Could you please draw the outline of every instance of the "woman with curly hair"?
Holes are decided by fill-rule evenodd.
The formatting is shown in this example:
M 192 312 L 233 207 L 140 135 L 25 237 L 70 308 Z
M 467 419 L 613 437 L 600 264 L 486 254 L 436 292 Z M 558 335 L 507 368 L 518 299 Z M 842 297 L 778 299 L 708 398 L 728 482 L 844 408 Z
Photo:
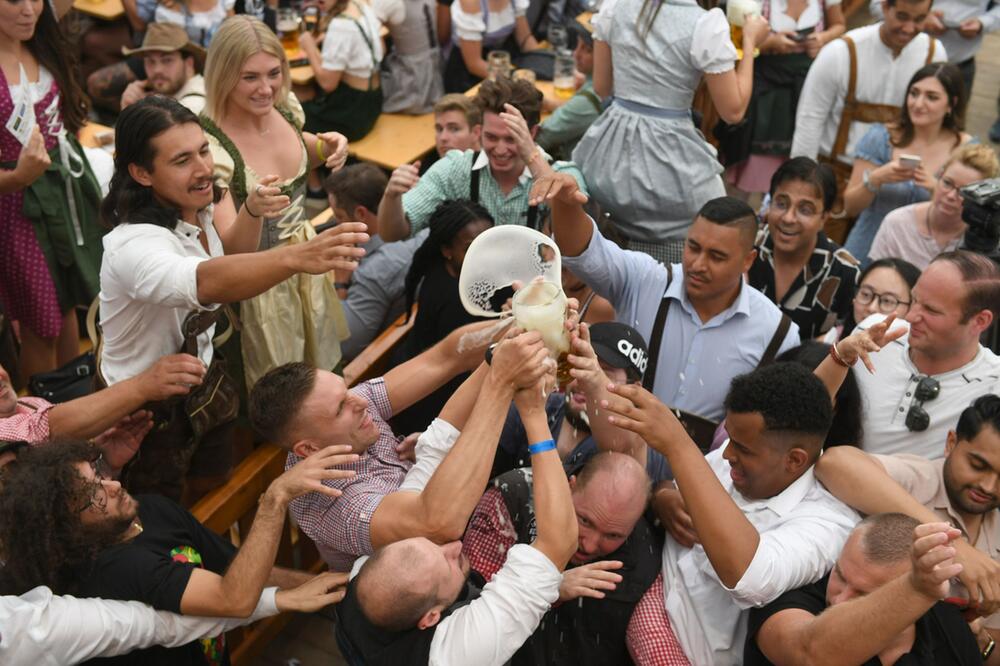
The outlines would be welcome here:
M 466 253 L 473 240 L 484 231 L 494 225 L 494 220 L 487 210 L 479 204 L 468 200 L 452 200 L 441 203 L 429 219 L 429 235 L 415 253 L 405 281 L 406 312 L 411 312 L 414 303 L 419 304 L 413 327 L 402 348 L 400 362 L 413 358 L 443 339 L 455 329 L 479 319 L 468 313 L 460 301 L 458 280 Z M 396 417 L 397 430 L 411 432 L 423 429 L 440 411 L 449 396 L 463 382 L 467 375 L 461 375 Z
M 20 322 L 22 377 L 64 364 L 79 354 L 75 306 L 89 304 L 98 291 L 98 273 L 102 256 L 101 231 L 96 214 L 102 193 L 75 135 L 86 122 L 87 100 L 76 78 L 76 48 L 61 30 L 51 4 L 43 0 L 16 0 L 0 3 L 0 137 L 0 284 L 0 304 L 12 320 Z

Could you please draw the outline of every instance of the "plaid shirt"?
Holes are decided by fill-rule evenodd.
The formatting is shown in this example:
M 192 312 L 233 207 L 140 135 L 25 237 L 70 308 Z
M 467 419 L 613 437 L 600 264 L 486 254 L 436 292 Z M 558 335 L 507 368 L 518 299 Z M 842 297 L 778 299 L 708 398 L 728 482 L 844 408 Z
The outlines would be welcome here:
M 15 412 L 12 416 L 0 419 L 0 441 L 23 441 L 34 444 L 42 442 L 49 439 L 50 433 L 48 412 L 54 405 L 41 398 L 27 397 L 18 400 Z
M 517 536 L 505 502 L 499 489 L 491 487 L 484 494 L 475 508 L 462 541 L 462 549 L 469 561 L 471 568 L 482 576 L 488 583 L 503 566 L 510 548 L 517 543 Z
M 424 174 L 417 185 L 403 195 L 402 202 L 405 213 L 411 223 L 411 236 L 426 227 L 432 214 L 440 204 L 447 200 L 470 198 L 471 184 L 470 174 L 473 169 L 482 169 L 479 190 L 479 202 L 493 217 L 497 225 L 512 224 L 523 226 L 527 224 L 528 198 L 533 181 L 530 172 L 526 167 L 517 184 L 508 194 L 504 194 L 492 175 L 486 153 L 481 151 L 479 161 L 473 166 L 474 151 L 451 150 Z M 551 164 L 555 171 L 569 173 L 576 179 L 582 191 L 587 192 L 583 177 L 578 168 L 571 162 L 557 161 Z
M 322 556 L 333 571 L 349 571 L 356 557 L 373 554 L 370 532 L 370 520 L 384 496 L 397 491 L 412 463 L 400 459 L 395 448 L 398 440 L 386 420 L 392 416 L 392 410 L 382 377 L 361 384 L 351 389 L 351 393 L 368 401 L 370 414 L 380 433 L 378 440 L 365 451 L 357 462 L 340 467 L 357 472 L 355 477 L 348 479 L 324 480 L 326 486 L 341 490 L 342 496 L 331 497 L 315 492 L 297 498 L 290 504 L 290 510 L 299 527 L 315 542 Z M 286 458 L 286 470 L 302 460 L 291 451 Z
M 636 605 L 626 632 L 626 640 L 630 654 L 637 666 L 690 666 L 690 663 L 672 629 L 669 617 L 665 608 L 665 601 L 663 577 L 661 573 Z

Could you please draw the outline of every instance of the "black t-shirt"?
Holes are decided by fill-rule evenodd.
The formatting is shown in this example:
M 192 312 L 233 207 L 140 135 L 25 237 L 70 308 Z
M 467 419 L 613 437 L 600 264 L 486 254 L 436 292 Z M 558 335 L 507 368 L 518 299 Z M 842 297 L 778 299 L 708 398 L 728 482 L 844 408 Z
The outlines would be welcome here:
M 85 575 L 78 596 L 141 601 L 157 609 L 180 613 L 180 603 L 193 569 L 202 568 L 222 575 L 237 551 L 234 546 L 203 526 L 193 515 L 169 499 L 153 495 L 137 496 L 143 532 L 130 542 L 114 546 L 101 552 L 91 568 Z M 172 649 L 156 646 L 114 658 L 94 660 L 90 663 L 131 664 L 138 666 L 225 666 L 229 664 L 229 656 L 222 636 L 212 639 L 205 639 Z
M 895 666 L 912 666 L 981 665 L 982 659 L 975 638 L 956 607 L 939 601 L 916 622 L 916 637 L 910 652 L 903 655 L 895 662 Z M 765 657 L 756 644 L 756 635 L 767 619 L 781 611 L 789 609 L 801 609 L 817 616 L 826 609 L 826 590 L 829 579 L 828 575 L 815 583 L 787 592 L 768 605 L 750 610 L 744 654 L 744 666 L 768 666 L 772 663 Z M 876 655 L 861 666 L 880 666 L 881 662 Z

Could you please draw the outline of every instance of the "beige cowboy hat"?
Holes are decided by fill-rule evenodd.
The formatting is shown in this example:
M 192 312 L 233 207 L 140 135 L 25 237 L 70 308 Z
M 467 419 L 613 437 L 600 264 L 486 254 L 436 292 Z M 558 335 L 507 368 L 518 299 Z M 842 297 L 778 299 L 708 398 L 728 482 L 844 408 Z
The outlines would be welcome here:
M 199 72 L 203 67 L 206 53 L 205 49 L 191 42 L 185 29 L 180 25 L 169 23 L 151 23 L 147 27 L 143 41 L 140 47 L 132 49 L 122 46 L 122 53 L 127 56 L 136 55 L 142 55 L 149 52 L 166 52 L 183 51 L 194 57 Z

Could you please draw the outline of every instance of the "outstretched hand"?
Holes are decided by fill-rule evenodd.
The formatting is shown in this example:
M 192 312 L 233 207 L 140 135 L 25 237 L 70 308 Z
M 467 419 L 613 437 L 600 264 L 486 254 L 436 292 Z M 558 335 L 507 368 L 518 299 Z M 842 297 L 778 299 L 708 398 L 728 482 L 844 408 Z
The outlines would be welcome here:
M 891 328 L 896 318 L 896 314 L 891 314 L 883 321 L 873 325 L 863 331 L 859 331 L 835 343 L 835 353 L 848 365 L 853 365 L 860 358 L 869 372 L 874 374 L 875 369 L 870 359 L 870 354 L 880 351 L 884 346 L 906 334 L 907 329 L 903 327 Z
M 360 456 L 351 452 L 350 445 L 336 445 L 323 448 L 297 463 L 272 482 L 271 487 L 278 495 L 279 500 L 288 501 L 310 492 L 318 492 L 335 498 L 342 494 L 340 490 L 326 486 L 322 481 L 352 478 L 355 474 L 354 470 L 337 469 L 336 466 L 356 462 Z
M 919 592 L 936 600 L 944 599 L 949 589 L 949 579 L 960 574 L 963 568 L 961 564 L 955 561 L 956 550 L 950 543 L 961 536 L 961 532 L 947 523 L 925 523 L 917 526 L 914 530 L 914 540 L 911 550 L 912 569 L 910 575 L 911 584 Z
M 140 447 L 143 440 L 153 426 L 152 413 L 146 410 L 140 410 L 130 415 L 125 417 L 113 426 L 94 438 L 94 444 L 101 450 L 104 460 L 110 469 L 112 476 L 117 477 L 123 466 L 132 459 Z
M 294 588 L 278 591 L 275 598 L 276 604 L 280 612 L 294 611 L 303 612 L 315 612 L 331 604 L 338 603 L 344 598 L 349 580 L 349 572 L 325 572 Z
M 672 410 L 646 389 L 636 384 L 608 384 L 608 390 L 612 395 L 601 401 L 601 408 L 610 413 L 608 420 L 611 424 L 636 434 L 651 446 L 662 453 L 663 443 L 683 437 L 690 440 L 686 431 L 677 419 Z
M 554 201 L 570 205 L 582 205 L 588 201 L 588 196 L 581 191 L 578 182 L 571 174 L 560 172 L 552 172 L 536 179 L 533 184 L 529 196 L 529 205 L 538 205 Z

